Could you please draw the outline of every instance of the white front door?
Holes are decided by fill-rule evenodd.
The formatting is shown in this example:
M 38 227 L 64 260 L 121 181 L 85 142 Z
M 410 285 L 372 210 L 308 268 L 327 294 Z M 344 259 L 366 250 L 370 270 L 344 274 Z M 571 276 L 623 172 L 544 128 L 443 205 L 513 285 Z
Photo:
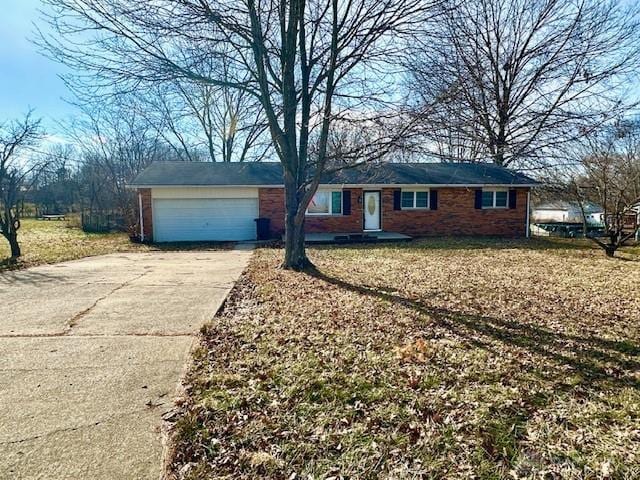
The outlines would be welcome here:
M 380 230 L 380 192 L 364 192 L 364 230 Z

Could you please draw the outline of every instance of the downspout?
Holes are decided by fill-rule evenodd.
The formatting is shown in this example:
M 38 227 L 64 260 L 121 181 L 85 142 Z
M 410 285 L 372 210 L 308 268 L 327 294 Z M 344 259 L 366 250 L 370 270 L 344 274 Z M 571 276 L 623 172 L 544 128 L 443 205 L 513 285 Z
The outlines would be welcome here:
M 139 213 L 140 235 L 140 242 L 144 242 L 145 238 L 144 233 L 144 229 L 143 208 L 143 202 L 141 193 L 139 191 L 138 195 L 139 205 Z
M 526 208 L 527 206 L 526 213 L 526 231 L 525 229 L 527 239 L 530 238 L 530 193 L 531 193 L 530 189 L 528 190 L 527 191 L 527 203 Z

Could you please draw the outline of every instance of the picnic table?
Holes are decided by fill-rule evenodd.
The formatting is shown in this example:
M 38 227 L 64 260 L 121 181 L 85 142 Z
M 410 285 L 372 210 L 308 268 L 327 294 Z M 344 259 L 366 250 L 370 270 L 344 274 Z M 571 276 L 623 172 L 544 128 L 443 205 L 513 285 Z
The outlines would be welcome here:
M 63 214 L 49 214 L 45 215 L 41 215 L 43 216 L 41 218 L 44 220 L 65 220 L 65 215 Z

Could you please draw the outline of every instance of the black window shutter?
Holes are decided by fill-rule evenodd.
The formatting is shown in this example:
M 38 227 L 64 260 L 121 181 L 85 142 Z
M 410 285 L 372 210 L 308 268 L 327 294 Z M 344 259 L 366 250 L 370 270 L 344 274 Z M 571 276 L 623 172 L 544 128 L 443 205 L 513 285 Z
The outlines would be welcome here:
M 438 206 L 438 191 L 436 190 L 430 190 L 429 193 L 430 196 L 429 201 L 429 208 L 432 210 L 437 210 Z
M 351 215 L 351 190 L 345 188 L 342 192 L 342 211 L 343 215 Z
M 515 209 L 516 207 L 517 191 L 514 189 L 510 189 L 508 193 L 508 201 L 509 209 Z
M 393 206 L 394 210 L 401 210 L 401 189 L 397 189 L 395 190 L 394 191 L 394 199 Z
M 475 192 L 475 209 L 482 209 L 482 189 L 476 189 Z

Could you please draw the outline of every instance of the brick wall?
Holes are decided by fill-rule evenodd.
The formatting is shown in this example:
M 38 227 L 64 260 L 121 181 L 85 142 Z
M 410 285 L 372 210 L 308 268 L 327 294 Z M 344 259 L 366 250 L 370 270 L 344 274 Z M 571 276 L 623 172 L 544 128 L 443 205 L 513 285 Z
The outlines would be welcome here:
M 459 188 L 438 188 L 438 210 L 393 210 L 393 188 L 383 189 L 382 196 L 382 230 L 404 233 L 412 235 L 478 235 L 521 236 L 525 235 L 527 188 L 517 188 L 516 209 L 475 209 L 475 189 Z
M 349 189 L 351 192 L 351 215 L 306 216 L 305 225 L 305 231 L 311 233 L 321 232 L 342 233 L 356 233 L 362 231 L 363 219 L 363 214 L 361 201 L 362 189 L 355 189 Z M 284 218 L 285 214 L 284 199 L 284 189 L 280 188 L 261 188 L 259 191 L 259 201 L 260 217 L 271 219 L 270 225 L 271 231 L 271 236 L 276 237 L 281 236 L 284 232 L 285 225 Z
M 145 241 L 153 241 L 153 231 L 152 208 L 152 200 L 151 189 L 147 188 L 137 189 L 142 198 L 142 204 L 144 231 Z M 138 214 L 138 225 L 136 225 L 136 234 L 140 234 L 139 215 L 139 211 Z M 136 197 L 136 211 L 138 211 L 139 206 L 139 201 Z
M 270 218 L 270 233 L 272 237 L 279 237 L 284 233 L 285 227 L 285 221 L 284 214 L 285 210 L 284 201 L 284 188 L 259 188 L 259 216 L 262 218 Z
M 351 198 L 351 215 L 307 216 L 305 223 L 305 231 L 312 233 L 330 232 L 333 233 L 357 233 L 362 231 L 363 225 L 363 212 L 361 203 L 362 189 L 354 188 L 350 190 Z
M 382 192 L 382 230 L 419 236 L 465 235 L 525 236 L 527 188 L 517 188 L 516 209 L 475 209 L 475 189 L 459 188 L 438 188 L 438 210 L 393 210 L 393 196 L 394 188 L 384 188 Z M 362 190 L 353 188 L 351 192 L 351 215 L 346 216 L 306 217 L 306 232 L 355 233 L 363 229 Z M 284 190 L 280 188 L 263 188 L 259 190 L 260 216 L 271 218 L 271 234 L 275 237 L 282 235 L 284 231 Z
M 524 236 L 526 232 L 525 228 L 527 188 L 517 188 L 516 209 L 475 209 L 475 189 L 457 188 L 438 188 L 438 210 L 393 210 L 394 188 L 384 188 L 382 192 L 382 230 L 403 233 L 417 236 L 440 235 L 477 235 Z M 362 189 L 351 188 L 351 215 L 311 216 L 306 218 L 306 232 L 356 233 L 363 230 Z M 271 218 L 271 237 L 280 237 L 284 232 L 284 190 L 280 188 L 259 188 L 259 205 L 260 217 Z M 151 189 L 137 189 L 142 196 L 145 240 L 152 241 L 153 237 L 152 202 Z M 139 234 L 139 224 L 135 232 Z

